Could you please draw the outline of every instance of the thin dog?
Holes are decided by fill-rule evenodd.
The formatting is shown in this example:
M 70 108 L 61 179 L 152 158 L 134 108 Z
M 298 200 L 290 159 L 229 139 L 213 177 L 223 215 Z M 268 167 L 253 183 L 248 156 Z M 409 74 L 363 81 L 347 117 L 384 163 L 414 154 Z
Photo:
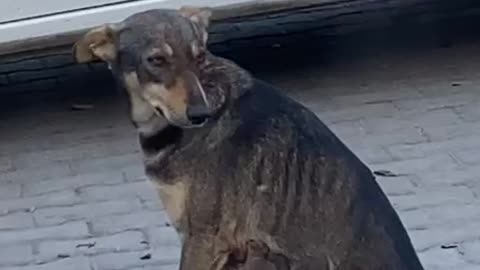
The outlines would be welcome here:
M 136 14 L 119 23 L 105 25 L 91 30 L 73 46 L 75 58 L 81 63 L 99 60 L 107 62 L 119 83 L 128 93 L 131 119 L 138 131 L 147 176 L 155 183 L 170 219 L 181 236 L 183 244 L 180 269 L 185 270 L 229 269 L 270 270 L 298 269 L 353 270 L 423 270 L 404 226 L 370 171 L 312 112 L 268 84 L 257 79 L 231 61 L 216 56 L 208 51 L 207 46 L 210 11 L 203 8 L 185 7 L 178 10 L 152 10 Z

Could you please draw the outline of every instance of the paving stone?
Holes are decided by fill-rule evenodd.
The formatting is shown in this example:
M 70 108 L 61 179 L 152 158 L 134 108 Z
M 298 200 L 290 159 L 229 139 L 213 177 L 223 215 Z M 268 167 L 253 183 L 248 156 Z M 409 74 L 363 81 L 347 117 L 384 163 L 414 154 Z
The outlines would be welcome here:
M 0 266 L 4 265 L 27 264 L 34 260 L 33 249 L 31 245 L 11 245 L 4 247 L 0 247 Z
M 34 227 L 34 222 L 33 217 L 31 213 L 11 213 L 13 214 L 1 215 L 0 216 L 0 230 L 10 230 L 21 229 L 30 228 Z
M 454 151 L 459 151 L 467 149 L 476 148 L 480 148 L 480 142 L 477 137 L 461 137 L 463 138 L 452 139 L 447 141 L 435 142 L 424 143 L 412 145 L 397 145 L 388 147 L 388 151 L 392 154 L 394 158 L 401 159 L 408 159 L 413 158 L 424 157 L 433 154 L 444 153 L 448 153 Z
M 347 139 L 353 137 L 353 138 L 358 137 L 364 137 L 365 134 L 366 136 L 366 132 L 361 125 L 359 121 L 344 121 L 342 122 L 336 122 L 338 123 L 328 125 L 328 129 L 329 127 L 338 137 Z
M 3 200 L 16 198 L 20 197 L 21 193 L 21 184 L 12 183 L 10 184 L 3 184 L 1 189 L 0 190 L 0 201 Z
M 427 127 L 448 125 L 452 125 L 460 122 L 460 119 L 454 111 L 447 108 L 448 109 L 443 109 L 421 112 L 400 111 L 393 116 L 395 117 L 385 117 L 381 115 L 376 116 L 365 119 L 362 123 L 368 132 L 389 132 L 401 130 L 406 128 L 423 127 L 421 128 Z
M 109 158 L 131 153 L 138 150 L 130 138 L 122 140 L 116 140 L 90 143 L 86 143 L 66 148 L 56 149 L 48 149 L 50 150 L 32 152 L 17 156 L 15 162 L 20 167 L 27 167 L 27 164 L 34 164 L 39 167 L 44 166 L 53 162 L 71 161 L 102 158 Z M 127 147 L 123 145 L 129 145 Z
M 417 128 L 406 128 L 395 132 L 381 133 L 367 134 L 363 136 L 353 136 L 346 139 L 348 143 L 357 147 L 361 147 L 365 148 L 377 146 L 382 146 L 384 147 L 394 145 L 414 145 L 419 144 L 423 142 L 427 142 L 428 138 L 422 134 L 421 130 Z
M 122 200 L 99 202 L 95 203 L 81 204 L 70 206 L 66 206 L 46 208 L 39 209 L 34 212 L 35 222 L 41 226 L 48 226 L 65 223 L 65 222 L 89 219 L 93 219 L 97 217 L 107 216 L 128 213 L 137 211 L 141 209 L 141 204 L 139 200 L 135 199 L 131 200 Z
M 452 150 L 454 157 L 461 161 L 463 163 L 467 165 L 476 165 L 480 164 L 480 154 L 479 156 L 480 151 L 480 147 L 475 147 L 475 145 L 472 145 L 468 147 L 458 147 L 454 150 Z M 468 139 L 467 142 L 468 144 Z
M 10 231 L 0 231 L 0 245 L 4 245 L 8 244 L 19 243 L 30 241 L 46 239 L 72 239 L 85 237 L 89 236 L 88 228 L 85 222 L 73 222 L 71 223 L 67 223 L 57 226 L 38 228 L 23 230 L 17 230 L 13 233 Z
M 112 171 L 100 173 L 87 173 L 70 177 L 58 178 L 46 181 L 39 181 L 25 186 L 24 191 L 24 196 L 32 196 L 72 189 L 74 189 L 91 185 L 110 184 L 120 183 L 123 182 L 122 172 Z
M 164 210 L 164 208 L 161 202 L 159 197 L 156 198 L 158 199 L 147 200 L 142 202 L 146 210 L 150 210 L 155 211 Z
M 395 101 L 404 102 L 411 102 L 417 100 L 421 97 L 420 93 L 414 90 L 410 91 L 395 91 L 384 89 L 380 91 L 363 93 L 359 94 L 338 95 L 332 96 L 332 101 L 340 106 L 349 106 L 363 104 L 390 103 Z M 403 84 L 401 87 L 405 87 Z
M 429 208 L 420 208 L 408 211 L 400 211 L 400 215 L 406 227 L 413 230 L 421 230 L 443 226 L 461 226 L 465 223 L 472 222 L 480 220 L 480 203 L 476 201 L 476 203 L 464 205 L 452 204 L 443 204 Z
M 40 264 L 24 266 L 20 267 L 14 267 L 0 268 L 0 269 L 5 270 L 91 270 L 91 265 L 87 257 L 78 257 L 76 258 L 69 258 L 57 260 L 57 261 Z
M 161 265 L 151 265 L 145 266 L 138 268 L 130 269 L 133 270 L 178 270 L 179 268 L 179 264 L 175 264 L 165 265 L 159 264 Z
M 383 148 L 379 147 L 373 147 L 355 148 L 350 145 L 350 148 L 353 153 L 364 162 L 367 164 L 373 164 L 384 163 L 389 162 L 393 160 L 390 154 L 386 152 Z
M 476 239 L 480 237 L 480 233 L 477 228 L 480 226 L 480 222 L 476 221 L 463 223 L 460 227 L 459 225 L 455 225 L 437 226 L 430 228 L 422 230 L 410 230 L 409 233 L 413 243 L 416 249 L 420 252 L 431 248 L 439 248 L 443 245 L 458 245 L 459 243 L 473 239 Z
M 402 119 L 391 117 L 369 117 L 371 118 L 360 119 L 362 125 L 369 134 L 376 134 L 376 133 L 380 134 L 393 133 L 418 127 L 419 125 L 409 120 Z
M 38 168 L 31 168 L 19 170 L 15 170 L 10 172 L 0 174 L 0 182 L 15 182 L 19 183 L 32 182 L 36 183 L 45 180 L 71 176 L 72 174 L 70 167 L 66 164 L 58 163 L 54 163 L 46 167 Z
M 123 167 L 122 169 L 124 178 L 128 181 L 133 181 L 146 180 L 148 179 L 145 173 L 145 169 L 143 165 L 144 164 L 140 165 L 135 165 L 131 166 L 131 165 Z
M 462 186 L 456 187 L 451 187 L 447 189 L 443 188 L 432 189 L 426 190 L 420 190 L 413 194 L 398 196 L 393 196 L 389 198 L 396 209 L 403 210 L 423 208 L 433 207 L 441 205 L 456 204 L 460 206 L 468 204 L 473 202 L 476 200 L 474 196 L 473 192 L 470 188 Z
M 443 186 L 447 187 L 450 186 L 467 185 L 467 183 L 475 183 L 480 177 L 480 169 L 478 166 L 458 167 L 453 166 L 452 168 L 448 168 L 444 170 L 436 170 L 422 171 L 416 174 L 416 177 L 412 180 L 419 186 L 425 188 L 429 188 Z
M 117 171 L 124 172 L 124 167 L 138 166 L 142 166 L 142 159 L 137 149 L 135 150 L 129 150 L 130 154 L 121 155 L 104 158 L 90 159 L 76 162 L 71 165 L 72 171 L 77 174 L 83 174 L 89 172 L 94 172 Z
M 169 246 L 167 247 L 162 247 L 152 250 L 137 252 L 119 253 L 115 253 L 105 254 L 93 257 L 94 269 L 102 270 L 106 270 L 129 269 L 140 266 L 154 264 L 160 264 L 169 265 L 173 264 L 178 263 L 180 255 L 181 249 L 179 246 Z M 140 259 L 147 254 L 151 254 L 151 258 L 147 260 Z
M 412 174 L 419 174 L 435 172 L 443 172 L 455 170 L 461 168 L 455 161 L 452 157 L 446 154 L 436 154 L 423 158 L 418 158 L 399 161 L 395 161 L 386 163 L 378 164 L 374 164 L 370 167 L 373 171 L 382 170 L 387 170 L 399 175 Z
M 480 250 L 480 240 L 476 239 L 478 240 L 471 242 L 462 243 L 459 248 L 460 254 L 462 254 L 463 255 L 465 260 L 472 263 L 476 264 L 477 266 L 480 265 L 480 256 L 479 258 Z
M 138 229 L 145 228 L 151 226 L 163 226 L 168 223 L 168 220 L 165 211 L 139 211 L 137 212 L 124 215 L 118 215 L 106 217 L 98 218 L 92 221 L 92 226 L 95 233 L 104 234 L 111 234 L 123 231 L 130 229 Z
M 480 135 L 480 123 L 461 123 L 459 124 L 447 125 L 424 127 L 422 128 L 425 135 L 432 141 L 440 141 L 463 137 L 470 137 L 476 135 Z
M 397 177 L 378 177 L 377 175 L 376 179 L 378 183 L 386 194 L 391 196 L 406 195 L 415 193 L 416 188 L 413 184 L 410 178 L 410 177 L 403 176 Z
M 63 206 L 72 205 L 80 202 L 80 198 L 76 196 L 76 194 L 73 189 L 71 190 L 65 190 L 58 192 L 53 192 L 43 195 L 31 197 L 14 199 L 8 200 L 4 200 L 0 201 L 0 213 L 6 213 L 18 211 L 23 210 L 32 210 L 40 208 L 47 207 Z
M 479 97 L 474 97 L 476 102 L 472 102 L 472 99 L 467 105 L 460 107 L 455 108 L 455 111 L 459 114 L 462 119 L 468 122 L 479 122 L 480 120 L 480 113 L 478 109 L 479 104 L 480 102 Z
M 163 226 L 159 227 L 148 228 L 147 232 L 148 240 L 151 247 L 154 248 L 165 246 L 179 246 L 181 245 L 179 236 L 178 235 L 176 231 L 172 226 L 169 227 Z
M 136 181 L 138 182 L 124 183 L 113 185 L 103 185 L 93 186 L 82 188 L 77 189 L 78 194 L 82 199 L 86 201 L 107 200 L 118 199 L 139 198 L 143 200 L 154 200 L 158 199 L 158 194 L 153 184 L 148 181 Z
M 429 95 L 429 96 L 423 98 L 417 99 L 402 100 L 394 101 L 394 104 L 402 110 L 411 111 L 425 111 L 444 108 L 452 107 L 456 107 L 471 103 L 473 99 L 474 100 L 479 98 L 475 93 L 469 91 L 467 92 L 462 92 L 450 95 L 436 96 Z
M 466 270 L 470 269 L 471 270 L 476 269 L 462 258 L 456 249 L 442 249 L 437 247 L 419 254 L 419 257 L 422 261 L 425 269 L 431 270 L 450 269 L 459 269 Z
M 145 239 L 142 233 L 137 231 L 128 231 L 122 233 L 101 237 L 78 240 L 54 241 L 44 241 L 38 244 L 38 257 L 44 260 L 51 260 L 57 258 L 59 255 L 72 257 L 80 255 L 96 255 L 104 253 L 137 251 L 146 249 L 148 245 L 144 243 Z
M 371 116 L 380 117 L 385 117 L 392 116 L 398 113 L 398 109 L 394 107 L 391 103 L 382 103 L 378 104 L 369 104 L 351 108 L 336 111 L 320 112 L 318 114 L 321 119 L 329 123 L 337 123 L 335 122 L 354 120 L 362 118 Z
M 417 113 L 413 113 L 409 111 L 405 111 L 404 115 L 400 115 L 401 119 L 411 121 L 417 125 L 421 127 L 448 125 L 460 122 L 460 118 L 458 116 L 453 110 L 449 108 L 440 109 Z

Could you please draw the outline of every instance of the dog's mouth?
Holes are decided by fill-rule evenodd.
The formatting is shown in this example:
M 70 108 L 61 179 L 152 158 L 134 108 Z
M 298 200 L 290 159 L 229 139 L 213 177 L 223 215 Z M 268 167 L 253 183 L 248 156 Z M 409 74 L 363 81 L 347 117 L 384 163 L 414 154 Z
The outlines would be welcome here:
M 187 123 L 176 123 L 176 121 L 171 122 L 171 124 L 178 126 L 182 128 L 196 128 L 203 127 L 208 122 L 212 115 L 208 114 L 196 114 L 194 115 L 189 115 L 187 116 L 188 120 Z M 156 106 L 153 106 L 155 114 L 160 117 L 167 119 L 170 123 L 170 121 L 162 109 Z
M 164 117 L 165 119 L 165 114 L 164 114 L 163 110 L 157 107 L 154 107 L 155 114 L 158 116 Z

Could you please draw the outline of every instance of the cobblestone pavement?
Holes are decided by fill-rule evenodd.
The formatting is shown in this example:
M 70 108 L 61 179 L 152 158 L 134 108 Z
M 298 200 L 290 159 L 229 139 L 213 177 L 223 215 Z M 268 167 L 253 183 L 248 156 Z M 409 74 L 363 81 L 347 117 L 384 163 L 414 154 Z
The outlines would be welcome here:
M 397 177 L 378 177 L 378 181 L 389 196 L 407 228 L 427 270 L 480 270 L 480 154 L 480 91 L 480 50 L 473 46 L 463 46 L 392 56 L 378 56 L 374 59 L 273 72 L 261 74 L 269 80 L 291 90 L 291 94 L 311 108 L 374 170 L 389 170 Z M 103 270 L 176 269 L 180 249 L 177 237 L 168 223 L 158 199 L 143 174 L 134 131 L 127 119 L 122 103 L 116 97 L 97 98 L 92 109 L 81 111 L 69 110 L 71 103 L 54 103 L 25 107 L 2 113 L 0 126 L 0 270 Z

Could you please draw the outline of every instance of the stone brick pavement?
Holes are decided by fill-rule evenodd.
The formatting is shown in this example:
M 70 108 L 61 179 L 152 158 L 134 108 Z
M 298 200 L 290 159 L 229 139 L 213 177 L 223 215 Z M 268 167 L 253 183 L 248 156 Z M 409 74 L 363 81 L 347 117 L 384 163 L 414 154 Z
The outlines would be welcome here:
M 379 55 L 374 58 L 276 71 L 258 73 L 276 84 L 292 90 L 290 94 L 311 108 L 374 170 L 386 170 L 395 176 L 377 178 L 389 196 L 407 227 L 426 270 L 469 270 L 480 269 L 480 136 L 480 74 L 480 50 L 472 45 L 419 52 L 390 55 Z M 127 120 L 122 103 L 114 96 L 94 99 L 94 108 L 84 111 L 72 111 L 69 107 L 78 100 L 23 106 L 2 113 L 0 126 L 0 270 L 105 270 L 176 269 L 180 249 L 177 237 L 169 225 L 158 199 L 143 174 L 134 131 Z

